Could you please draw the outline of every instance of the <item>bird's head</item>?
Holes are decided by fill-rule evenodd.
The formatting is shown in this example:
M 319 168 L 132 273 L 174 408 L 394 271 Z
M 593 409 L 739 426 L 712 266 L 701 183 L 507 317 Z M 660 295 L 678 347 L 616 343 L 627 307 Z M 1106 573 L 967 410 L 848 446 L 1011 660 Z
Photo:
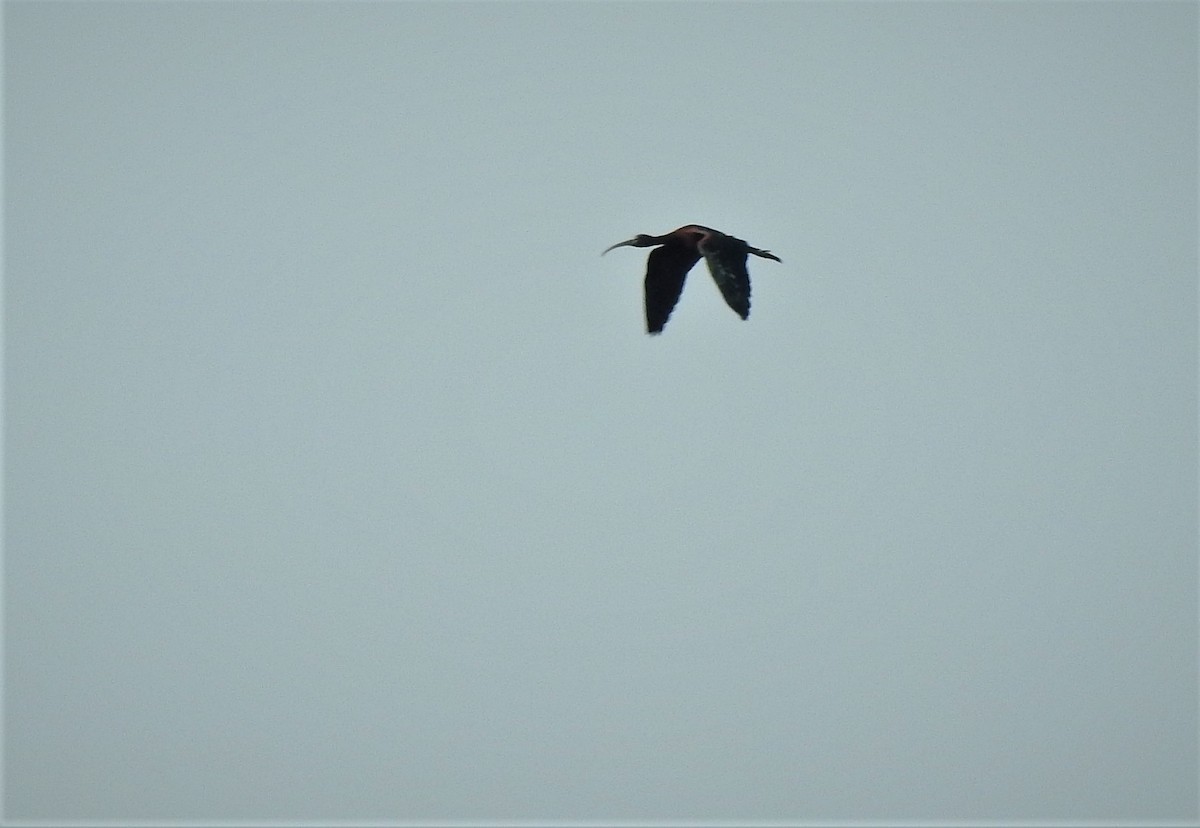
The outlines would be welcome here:
M 640 247 L 648 247 L 660 243 L 656 238 L 643 234 L 639 234 L 633 238 L 613 245 L 601 253 L 603 255 L 616 248 L 625 246 Z

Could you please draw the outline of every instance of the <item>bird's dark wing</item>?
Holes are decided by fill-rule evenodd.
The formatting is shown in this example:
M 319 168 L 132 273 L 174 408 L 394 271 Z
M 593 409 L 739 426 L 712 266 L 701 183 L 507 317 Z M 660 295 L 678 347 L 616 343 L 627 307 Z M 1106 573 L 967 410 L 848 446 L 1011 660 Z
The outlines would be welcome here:
M 660 334 L 680 296 L 688 272 L 700 258 L 700 254 L 692 247 L 668 244 L 655 249 L 649 254 L 644 284 L 645 294 L 645 311 L 648 334 Z
M 748 318 L 750 306 L 750 283 L 747 268 L 748 247 L 744 241 L 730 237 L 725 237 L 719 240 L 702 242 L 700 248 L 705 258 L 711 274 L 726 302 L 742 319 Z

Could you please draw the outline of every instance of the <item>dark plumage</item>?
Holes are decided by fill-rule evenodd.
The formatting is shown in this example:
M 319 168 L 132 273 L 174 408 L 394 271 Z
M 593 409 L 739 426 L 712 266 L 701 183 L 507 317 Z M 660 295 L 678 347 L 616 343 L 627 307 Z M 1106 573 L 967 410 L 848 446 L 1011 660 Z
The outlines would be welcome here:
M 610 246 L 604 253 L 621 246 L 656 247 L 649 255 L 645 280 L 645 310 L 648 334 L 661 333 L 680 296 L 687 274 L 701 257 L 705 258 L 710 272 L 727 304 L 743 319 L 748 318 L 750 305 L 750 283 L 746 263 L 749 254 L 778 261 L 782 261 L 770 252 L 749 246 L 745 241 L 699 225 L 687 225 L 662 236 L 640 234 L 632 239 Z

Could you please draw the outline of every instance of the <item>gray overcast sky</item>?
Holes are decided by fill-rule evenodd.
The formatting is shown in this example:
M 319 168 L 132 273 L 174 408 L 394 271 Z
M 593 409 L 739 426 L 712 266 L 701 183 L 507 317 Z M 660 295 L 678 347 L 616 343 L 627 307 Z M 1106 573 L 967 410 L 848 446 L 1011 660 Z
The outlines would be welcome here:
M 10 819 L 191 819 L 1196 820 L 1197 814 L 1197 4 L 1191 3 L 408 4 L 404 3 L 5 3 L 5 818 Z M 645 336 L 640 302 L 645 251 L 604 246 L 695 221 L 779 253 L 783 264 L 752 259 L 753 315 L 740 322 L 698 266 L 663 337 Z

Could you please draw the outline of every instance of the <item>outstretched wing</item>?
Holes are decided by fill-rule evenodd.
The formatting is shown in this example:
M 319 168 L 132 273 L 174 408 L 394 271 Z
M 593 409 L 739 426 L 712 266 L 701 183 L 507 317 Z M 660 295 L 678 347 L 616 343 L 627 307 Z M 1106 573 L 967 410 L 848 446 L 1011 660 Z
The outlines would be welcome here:
M 750 283 L 747 268 L 748 245 L 742 240 L 726 236 L 719 239 L 706 239 L 701 242 L 700 249 L 704 256 L 711 274 L 726 302 L 742 319 L 748 318 L 750 307 Z
M 688 272 L 700 258 L 700 254 L 690 247 L 668 244 L 655 249 L 649 254 L 644 284 L 645 296 L 645 313 L 648 333 L 653 334 L 661 333 L 680 296 Z

